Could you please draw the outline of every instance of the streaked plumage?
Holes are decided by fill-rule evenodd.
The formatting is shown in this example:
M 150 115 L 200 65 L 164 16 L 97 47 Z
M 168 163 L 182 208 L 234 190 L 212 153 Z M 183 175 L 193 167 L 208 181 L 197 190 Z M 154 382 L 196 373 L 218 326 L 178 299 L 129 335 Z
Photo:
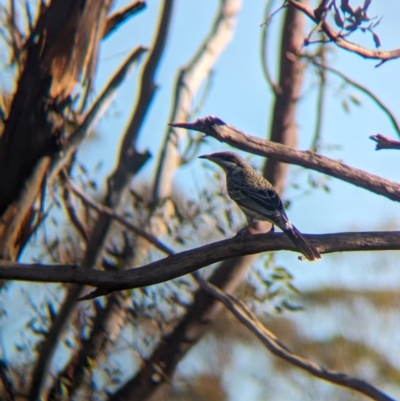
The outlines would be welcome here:
M 290 222 L 284 210 L 282 202 L 279 196 L 273 187 L 264 177 L 259 174 L 242 158 L 237 154 L 233 152 L 219 152 L 208 155 L 199 156 L 214 162 L 223 168 L 226 174 L 227 190 L 229 195 L 238 205 L 245 214 L 249 224 L 259 221 L 268 221 L 277 226 L 289 236 L 289 237 L 308 260 L 312 261 L 321 258 L 317 249 L 307 241 L 297 229 Z

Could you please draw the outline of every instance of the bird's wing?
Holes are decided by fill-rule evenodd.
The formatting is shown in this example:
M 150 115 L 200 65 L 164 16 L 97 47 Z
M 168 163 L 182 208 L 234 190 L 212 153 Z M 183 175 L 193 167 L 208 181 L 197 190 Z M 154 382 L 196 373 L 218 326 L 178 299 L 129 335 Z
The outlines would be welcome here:
M 270 217 L 271 215 L 285 213 L 283 207 L 281 200 L 274 189 L 267 189 L 253 188 L 241 185 L 234 188 L 229 188 L 229 195 L 239 206 L 264 216 Z

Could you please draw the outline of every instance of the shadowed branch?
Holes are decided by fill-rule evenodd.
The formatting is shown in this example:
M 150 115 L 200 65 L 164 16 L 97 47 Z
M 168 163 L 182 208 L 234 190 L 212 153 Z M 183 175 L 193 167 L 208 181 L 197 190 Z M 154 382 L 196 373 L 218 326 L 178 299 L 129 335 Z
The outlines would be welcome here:
M 381 391 L 364 380 L 339 372 L 325 368 L 317 363 L 308 360 L 297 355 L 292 352 L 270 331 L 260 322 L 248 308 L 248 307 L 235 297 L 222 291 L 212 284 L 208 283 L 196 273 L 196 279 L 202 288 L 224 304 L 227 309 L 245 326 L 254 334 L 257 336 L 268 350 L 276 356 L 302 369 L 319 378 L 330 382 L 359 392 L 377 401 L 394 401 L 394 399 L 388 396 Z
M 87 285 L 100 288 L 103 295 L 113 291 L 147 286 L 170 280 L 195 271 L 201 268 L 226 259 L 246 255 L 283 250 L 297 252 L 297 249 L 287 236 L 281 233 L 252 235 L 245 238 L 236 237 L 216 242 L 197 248 L 175 254 L 143 266 L 123 271 L 111 271 L 89 270 L 73 265 L 54 265 L 24 264 L 0 261 L 0 279 L 18 280 L 40 282 L 60 282 Z M 337 252 L 395 250 L 400 250 L 400 231 L 392 232 L 354 232 L 304 236 L 324 254 Z M 93 298 L 91 296 L 84 299 Z

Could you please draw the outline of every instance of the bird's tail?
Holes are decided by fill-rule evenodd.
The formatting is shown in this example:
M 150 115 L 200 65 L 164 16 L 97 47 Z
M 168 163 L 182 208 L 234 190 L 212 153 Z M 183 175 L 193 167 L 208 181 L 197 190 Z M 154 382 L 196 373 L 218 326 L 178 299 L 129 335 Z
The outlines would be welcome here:
M 321 259 L 321 256 L 319 252 L 300 232 L 295 226 L 291 225 L 291 229 L 285 229 L 284 231 L 297 247 L 300 251 L 309 261 L 313 261 Z

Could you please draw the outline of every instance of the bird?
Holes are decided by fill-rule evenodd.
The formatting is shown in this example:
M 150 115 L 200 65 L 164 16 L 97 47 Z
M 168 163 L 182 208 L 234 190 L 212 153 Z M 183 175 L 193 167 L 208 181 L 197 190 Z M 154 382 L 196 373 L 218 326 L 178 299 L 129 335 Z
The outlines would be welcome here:
M 223 151 L 199 156 L 199 158 L 210 160 L 220 166 L 224 171 L 226 175 L 226 182 L 228 195 L 238 205 L 245 215 L 249 225 L 256 222 L 263 221 L 268 221 L 279 228 L 289 237 L 306 259 L 313 261 L 321 259 L 320 253 L 301 233 L 290 221 L 284 209 L 281 199 L 271 183 L 258 173 L 240 156 L 236 153 L 229 151 Z M 241 229 L 238 234 L 241 234 Z

